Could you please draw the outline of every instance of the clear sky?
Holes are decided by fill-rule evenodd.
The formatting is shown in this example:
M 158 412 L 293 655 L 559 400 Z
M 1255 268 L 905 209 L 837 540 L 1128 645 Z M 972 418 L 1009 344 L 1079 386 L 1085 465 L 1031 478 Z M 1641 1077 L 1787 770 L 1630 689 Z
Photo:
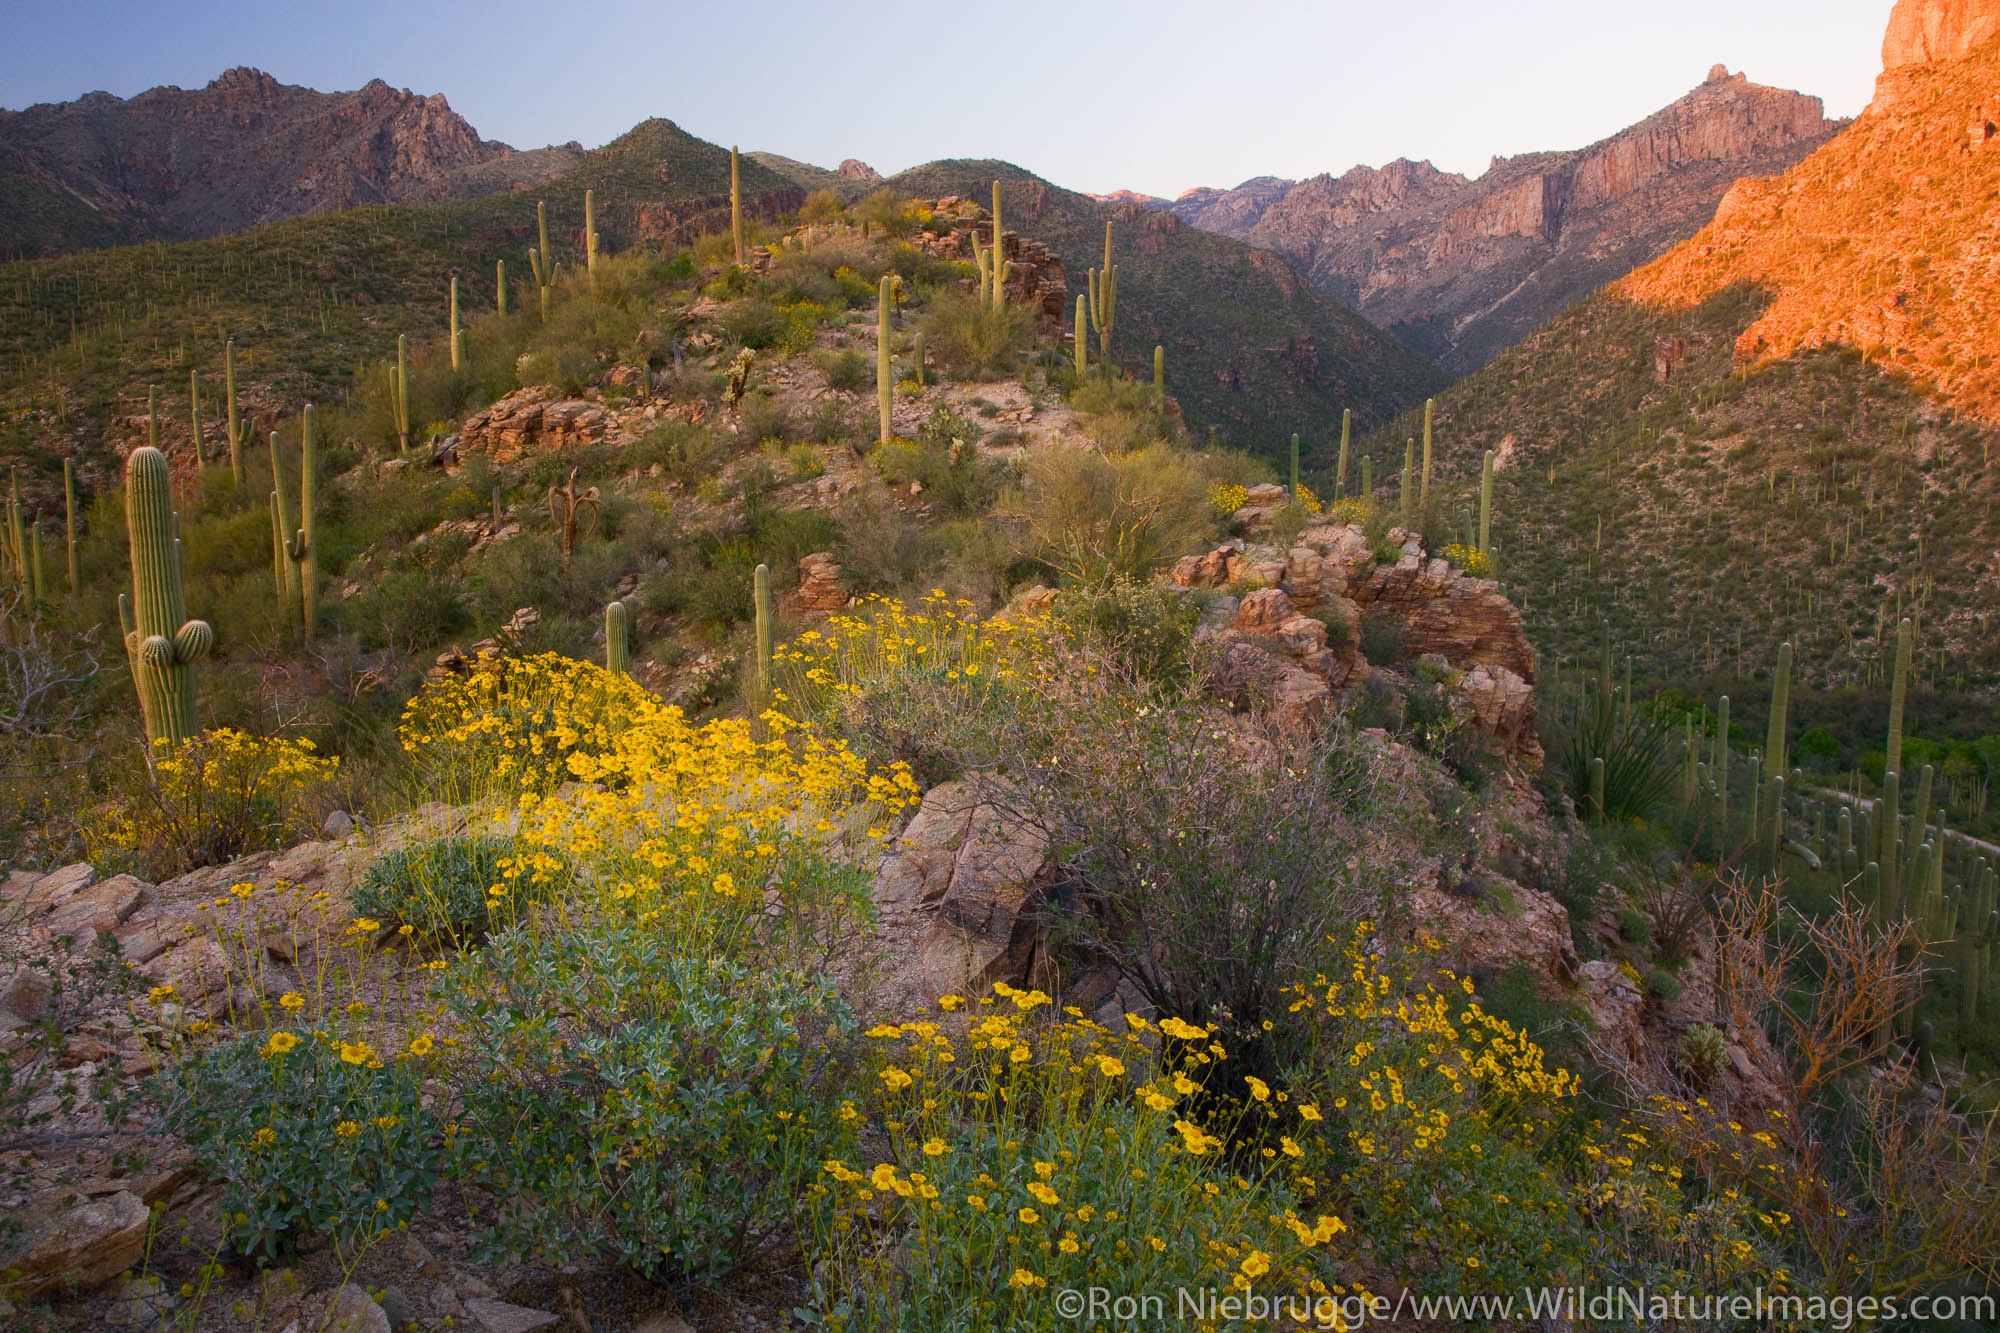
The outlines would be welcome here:
M 1099 192 L 1125 187 L 1165 195 L 1267 173 L 1296 177 L 1410 156 L 1476 175 L 1494 154 L 1577 147 L 1614 132 L 1688 91 L 1718 61 L 1761 82 L 1820 95 L 1834 116 L 1858 113 L 1869 96 L 1891 0 L 1429 0 L 1047 3 L 1042 0 L 945 0 L 889 4 L 764 0 L 431 3 L 426 0 L 5 0 L 8 40 L 0 46 L 0 105 L 12 108 L 105 90 L 125 97 L 161 83 L 197 88 L 238 63 L 320 90 L 352 89 L 374 77 L 424 93 L 439 92 L 485 136 L 525 147 L 575 139 L 594 148 L 647 116 L 666 116 L 699 136 L 831 166 L 855 156 L 888 173 L 942 156 L 1003 157 L 1070 188 Z

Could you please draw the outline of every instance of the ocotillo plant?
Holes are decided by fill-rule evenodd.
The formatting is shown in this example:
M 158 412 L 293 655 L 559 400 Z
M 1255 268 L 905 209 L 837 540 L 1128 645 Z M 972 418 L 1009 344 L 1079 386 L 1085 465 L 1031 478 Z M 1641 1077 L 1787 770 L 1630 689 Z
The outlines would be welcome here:
M 1491 515 L 1495 455 L 1491 449 L 1483 454 L 1478 526 L 1477 549 L 1482 555 L 1490 553 Z
M 1351 409 L 1344 409 L 1342 422 L 1334 492 L 1336 498 L 1345 497 L 1350 444 L 1351 418 Z
M 177 517 L 171 506 L 169 468 L 164 454 L 149 446 L 134 450 L 126 466 L 126 506 L 134 589 L 119 598 L 120 618 L 147 737 L 150 743 L 179 744 L 193 735 L 196 697 L 193 665 L 213 647 L 214 634 L 207 622 L 187 618 Z
M 740 159 L 737 147 L 732 145 L 730 167 L 730 197 L 732 232 L 735 262 L 739 267 L 746 263 L 745 235 L 742 215 L 740 185 Z
M 235 484 L 240 487 L 244 479 L 242 451 L 249 438 L 249 427 L 241 421 L 239 414 L 233 351 L 233 339 L 225 341 L 225 373 L 226 421 L 225 426 L 232 477 Z
M 1153 385 L 1156 410 L 1164 411 L 1166 399 L 1165 380 L 1165 359 L 1163 346 L 1156 344 L 1153 355 Z
M 1764 776 L 1768 779 L 1780 778 L 1787 770 L 1787 717 L 1789 686 L 1794 651 L 1789 643 L 1780 644 L 1773 680 L 1773 689 L 1765 750 Z
M 398 434 L 400 452 L 407 452 L 410 440 L 409 386 L 408 373 L 408 344 L 407 335 L 398 334 L 396 363 L 391 373 L 391 408 L 394 424 Z
M 606 669 L 620 675 L 629 674 L 629 617 L 625 602 L 613 599 L 605 608 Z
M 193 445 L 193 456 L 197 465 L 205 460 L 205 440 L 200 405 L 198 375 L 191 368 L 189 373 L 190 395 L 190 414 Z
M 1420 490 L 1419 496 L 1421 504 L 1428 505 L 1432 471 L 1432 428 L 1434 400 L 1426 399 L 1424 411 L 1422 460 Z
M 449 281 L 449 304 L 448 321 L 451 368 L 455 375 L 462 370 L 462 347 L 459 317 L 459 287 L 457 274 L 453 274 Z
M 878 305 L 876 369 L 876 391 L 878 411 L 878 441 L 888 441 L 892 434 L 892 406 L 891 314 L 893 303 L 893 276 L 885 274 L 878 283 Z
M 496 259 L 496 313 L 503 318 L 507 315 L 507 285 L 504 259 Z
M 1076 300 L 1074 336 L 1074 369 L 1080 380 L 1087 375 L 1087 296 L 1079 294 Z
M 550 247 L 545 202 L 537 201 L 537 217 L 539 247 L 530 249 L 531 270 L 538 290 L 541 321 L 546 323 L 550 315 L 551 296 L 556 278 L 556 267 Z
M 584 200 L 585 217 L 584 232 L 586 255 L 586 274 L 589 291 L 593 299 L 597 294 L 597 262 L 599 239 L 594 224 L 594 196 L 592 190 L 586 189 Z
M 757 667 L 757 682 L 760 706 L 769 703 L 771 694 L 774 635 L 769 566 L 760 562 L 754 571 L 753 588 Z
M 68 583 L 71 596 L 77 596 L 80 591 L 80 564 L 77 540 L 76 499 L 73 462 L 66 456 L 63 463 L 65 506 L 65 527 Z

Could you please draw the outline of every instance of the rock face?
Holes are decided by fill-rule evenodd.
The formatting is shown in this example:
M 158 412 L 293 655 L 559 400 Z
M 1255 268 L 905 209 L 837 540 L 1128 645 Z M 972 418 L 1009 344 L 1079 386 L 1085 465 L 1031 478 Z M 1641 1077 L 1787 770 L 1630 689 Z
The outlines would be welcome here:
M 1068 317 L 1068 282 L 1062 261 L 1047 244 L 1003 228 L 1002 243 L 1009 269 L 1006 285 L 1008 301 L 1036 308 L 1044 319 L 1061 325 Z M 987 208 L 971 200 L 953 196 L 925 202 L 935 219 L 917 239 L 924 250 L 941 258 L 972 261 L 975 236 L 983 245 L 991 240 L 991 214 Z
M 883 179 L 879 172 L 861 160 L 851 158 L 842 161 L 836 169 L 836 174 L 847 179 L 870 184 L 879 184 Z
M 524 152 L 483 138 L 438 95 L 426 97 L 375 80 L 359 90 L 331 94 L 285 84 L 255 69 L 237 67 L 197 91 L 160 86 L 126 100 L 97 92 L 75 101 L 0 113 L 0 251 L 24 254 L 145 240 L 199 238 L 291 217 L 366 204 L 467 197 L 522 187 L 551 177 L 583 155 L 577 145 Z
M 533 386 L 510 392 L 493 405 L 465 420 L 456 444 L 460 455 L 483 455 L 498 463 L 515 461 L 526 455 L 602 441 L 611 418 L 604 408 L 585 400 L 564 398 L 555 386 Z
M 1985 41 L 2000 33 L 2000 5 L 1991 0 L 1896 0 L 1881 49 L 1884 72 L 1906 66 L 1961 59 Z
M 1171 207 L 1188 222 L 1290 255 L 1327 292 L 1452 371 L 1472 370 L 1583 294 L 1649 260 L 1706 224 L 1726 190 L 1739 177 L 1782 170 L 1810 152 L 1840 126 L 1824 117 L 1820 99 L 1751 83 L 1717 66 L 1701 86 L 1648 119 L 1586 149 L 1496 159 L 1476 181 L 1409 160 L 1293 183 L 1262 176 L 1229 191 L 1192 190 Z

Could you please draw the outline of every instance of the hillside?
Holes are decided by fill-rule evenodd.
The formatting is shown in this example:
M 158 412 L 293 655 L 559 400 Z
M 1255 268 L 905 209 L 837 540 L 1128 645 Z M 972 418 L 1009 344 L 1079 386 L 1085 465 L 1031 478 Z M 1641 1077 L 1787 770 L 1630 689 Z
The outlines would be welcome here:
M 0 255 L 26 257 L 144 241 L 200 239 L 294 217 L 370 204 L 448 200 L 522 190 L 559 173 L 583 156 L 578 144 L 524 152 L 481 137 L 440 95 L 425 97 L 377 81 L 351 92 L 325 93 L 285 84 L 258 70 L 236 67 L 196 91 L 160 86 L 125 100 L 97 92 L 75 101 L 0 112 Z
M 1640 123 L 1583 149 L 1497 158 L 1477 180 L 1439 171 L 1426 162 L 1404 161 L 1296 182 L 1261 176 L 1228 191 L 1194 190 L 1170 206 L 1185 221 L 1291 255 L 1324 291 L 1451 371 L 1470 371 L 1585 294 L 1661 253 L 1708 222 L 1719 199 L 1737 178 L 1783 170 L 1837 130 L 1815 97 L 1758 85 L 1717 65 L 1698 88 Z
M 1319 292 L 1283 257 L 1185 225 L 1173 215 L 1132 204 L 1109 204 L 1056 187 L 1008 163 L 955 160 L 915 168 L 888 181 L 892 188 L 927 197 L 952 194 L 987 200 L 994 178 L 1005 181 L 1004 218 L 1056 249 L 1078 294 L 1087 270 L 1103 264 L 1104 223 L 1114 224 L 1114 261 L 1121 271 L 1113 356 L 1138 373 L 1149 373 L 1152 347 L 1165 346 L 1168 382 L 1192 426 L 1217 428 L 1225 438 L 1275 457 L 1293 432 L 1300 433 L 1309 456 L 1332 451 L 1344 408 L 1363 424 L 1383 420 L 1443 383 L 1434 368 Z
M 2000 642 L 1992 620 L 2000 593 L 2000 386 L 1990 345 L 2000 305 L 2000 272 L 1993 263 L 2000 149 L 1989 148 L 2000 37 L 1952 58 L 1891 67 L 1872 106 L 1854 125 L 1780 177 L 1738 185 L 1711 225 L 1653 264 L 1578 306 L 1440 398 L 1438 438 L 1448 470 L 1461 479 L 1476 471 L 1481 450 L 1496 449 L 1501 473 L 1495 524 L 1508 584 L 1521 590 L 1532 635 L 1551 657 L 1584 654 L 1604 613 L 1654 678 L 1675 683 L 1747 675 L 1767 664 L 1778 641 L 1794 641 L 1805 678 L 1821 686 L 1881 678 L 1885 629 L 1904 613 L 1916 617 L 1930 687 L 1991 689 L 2000 679 Z M 1419 428 L 1408 418 L 1369 443 L 1381 467 L 1399 467 L 1403 441 Z

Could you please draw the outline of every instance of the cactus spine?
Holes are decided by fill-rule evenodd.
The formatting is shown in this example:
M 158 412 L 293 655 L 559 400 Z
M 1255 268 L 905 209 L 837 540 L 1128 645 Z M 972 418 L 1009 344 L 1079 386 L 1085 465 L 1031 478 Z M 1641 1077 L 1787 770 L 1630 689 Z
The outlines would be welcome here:
M 1343 413 L 1335 483 L 1335 498 L 1341 498 L 1345 496 L 1350 446 L 1351 420 L 1351 409 L 1344 409 Z
M 1079 380 L 1087 375 L 1087 296 L 1080 294 L 1076 300 L 1074 327 L 1074 367 Z
M 179 745 L 194 734 L 195 688 L 193 665 L 213 647 L 214 633 L 205 621 L 187 619 L 177 516 L 171 506 L 169 468 L 164 454 L 149 446 L 135 450 L 127 461 L 126 504 L 134 590 L 119 599 L 120 617 L 148 741 Z
M 1163 346 L 1156 344 L 1153 354 L 1153 385 L 1156 408 L 1164 411 L 1166 399 L 1165 380 L 1165 358 Z
M 531 268 L 538 291 L 541 319 L 545 324 L 549 318 L 552 291 L 556 277 L 556 269 L 549 241 L 545 202 L 537 201 L 537 221 L 540 247 L 530 249 Z
M 76 499 L 73 462 L 66 456 L 63 463 L 65 506 L 65 528 L 68 584 L 72 597 L 80 593 L 80 564 L 77 540 Z
M 1773 691 L 1765 750 L 1764 776 L 1768 779 L 1780 778 L 1786 771 L 1787 718 L 1789 683 L 1793 660 L 1793 650 L 1789 643 L 1780 644 L 1774 678 Z
M 893 301 L 893 277 L 885 274 L 878 283 L 878 341 L 876 361 L 876 388 L 878 412 L 878 441 L 888 441 L 892 434 L 892 415 L 891 312 Z
M 449 280 L 449 340 L 451 369 L 456 374 L 462 370 L 462 337 L 459 318 L 459 287 L 458 278 L 455 273 Z
M 736 146 L 732 146 L 730 153 L 730 196 L 731 218 L 735 262 L 739 267 L 746 263 L 745 237 L 741 206 L 740 177 L 740 156 Z
M 584 200 L 585 222 L 586 273 L 589 290 L 594 299 L 597 294 L 597 265 L 599 238 L 594 225 L 594 195 L 592 190 L 586 189 Z
M 507 292 L 505 264 L 504 259 L 496 259 L 496 313 L 503 318 L 507 315 Z
M 1483 454 L 1478 525 L 1477 550 L 1483 555 L 1490 551 L 1491 513 L 1495 457 L 1493 450 L 1488 450 Z
M 613 599 L 605 608 L 606 669 L 620 675 L 629 674 L 629 617 L 625 602 Z
M 226 433 L 232 477 L 235 484 L 240 488 L 244 480 L 242 450 L 249 437 L 249 428 L 241 422 L 239 415 L 232 339 L 225 341 L 225 361 Z

